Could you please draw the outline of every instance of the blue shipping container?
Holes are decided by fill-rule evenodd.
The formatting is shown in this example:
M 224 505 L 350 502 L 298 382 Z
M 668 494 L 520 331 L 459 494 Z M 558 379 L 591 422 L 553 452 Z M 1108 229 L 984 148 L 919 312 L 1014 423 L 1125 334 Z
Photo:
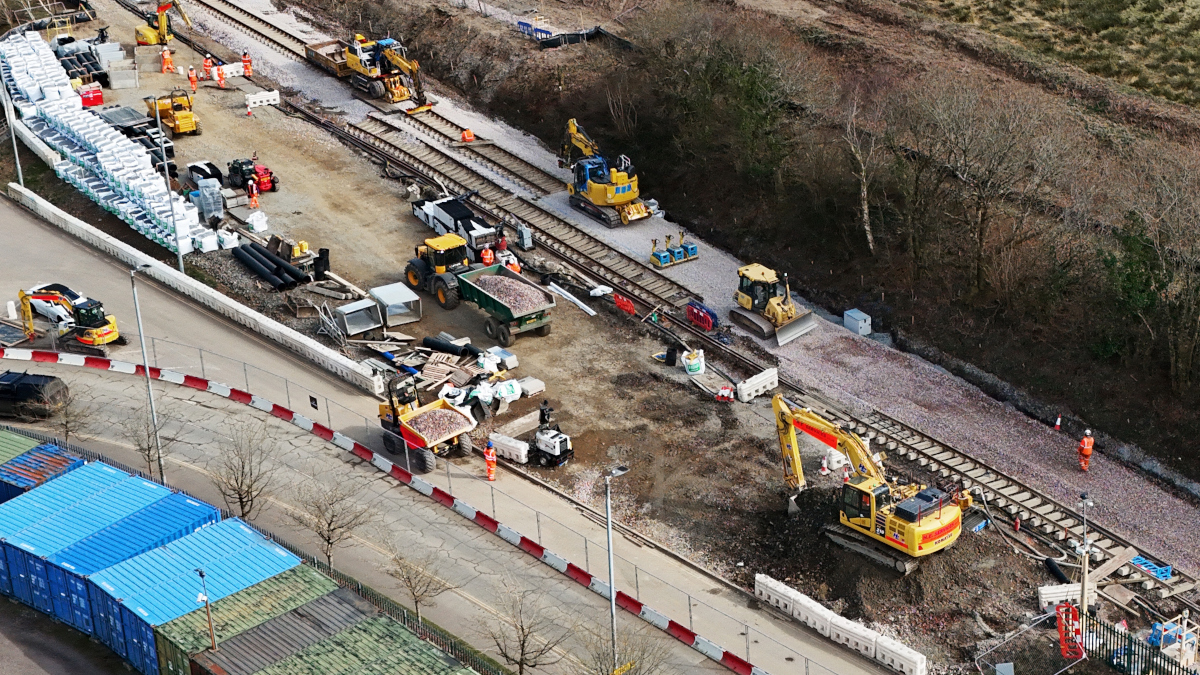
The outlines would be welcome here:
M 57 512 L 67 509 L 79 501 L 87 499 L 128 478 L 128 474 L 100 462 L 93 462 L 0 505 L 0 540 L 5 539 Z M 13 593 L 9 570 L 4 556 L 0 554 L 0 593 L 9 595 Z
M 203 606 L 203 588 L 196 570 L 203 569 L 206 574 L 208 601 L 213 602 L 300 565 L 300 559 L 262 536 L 239 519 L 233 518 L 202 529 L 195 533 L 94 574 L 89 579 L 89 595 L 93 612 L 94 635 L 146 675 L 160 675 L 154 628 Z
M 48 614 L 55 614 L 45 558 L 150 505 L 172 495 L 170 489 L 137 476 L 128 476 L 126 479 L 87 499 L 78 502 L 4 539 L 0 544 L 0 548 L 11 571 L 10 578 L 12 594 L 22 601 Z
M 83 459 L 70 454 L 51 444 L 43 444 L 0 465 L 0 503 L 4 503 L 26 492 L 77 468 L 84 465 Z
M 220 513 L 217 508 L 181 493 L 176 493 L 137 512 L 54 554 L 47 559 L 47 569 L 55 616 L 89 635 L 93 633 L 92 613 L 86 580 L 88 576 L 128 559 L 186 536 L 204 527 L 220 521 Z

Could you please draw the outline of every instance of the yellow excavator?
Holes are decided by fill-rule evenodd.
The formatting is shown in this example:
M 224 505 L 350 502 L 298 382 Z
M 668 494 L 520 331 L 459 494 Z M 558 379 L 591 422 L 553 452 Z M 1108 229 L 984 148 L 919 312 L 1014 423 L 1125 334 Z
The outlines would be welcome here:
M 33 302 L 39 303 L 38 312 L 48 318 L 57 337 L 73 336 L 76 340 L 58 344 L 62 351 L 98 356 L 107 356 L 107 344 L 125 345 L 127 341 L 119 334 L 115 317 L 106 313 L 102 302 L 85 297 L 59 284 L 48 284 L 32 289 L 19 291 L 23 327 L 27 338 L 32 341 L 36 336 Z
M 776 271 L 757 263 L 738 268 L 739 285 L 733 297 L 738 306 L 731 310 L 730 317 L 732 321 L 760 338 L 768 339 L 774 334 L 780 347 L 817 327 L 816 317 L 811 310 L 797 307 L 790 295 L 790 287 L 785 274 L 781 283 Z
M 772 402 L 783 461 L 785 482 L 797 493 L 789 499 L 789 513 L 798 512 L 795 498 L 806 486 L 796 434 L 798 430 L 827 445 L 846 459 L 849 474 L 837 502 L 840 522 L 825 526 L 824 532 L 833 542 L 907 575 L 918 567 L 918 559 L 951 546 L 961 534 L 963 514 L 974 502 L 969 494 L 950 495 L 934 487 L 913 483 L 901 484 L 885 474 L 883 465 L 886 455 L 882 452 L 872 453 L 867 442 L 853 432 L 844 429 L 808 408 L 798 407 L 777 393 Z
M 567 186 L 570 204 L 611 228 L 649 217 L 651 213 L 640 197 L 636 172 L 629 158 L 621 154 L 612 167 L 599 152 L 599 147 L 573 118 L 568 121 L 561 151 L 559 166 L 571 166 L 572 180 Z M 576 147 L 583 156 L 576 161 L 572 161 Z
M 167 13 L 173 6 L 190 30 L 193 25 L 190 19 L 180 3 L 175 0 L 158 0 L 157 15 L 155 19 L 147 18 L 147 24 L 136 27 L 135 32 L 136 44 L 140 46 L 166 44 L 174 39 Z
M 407 58 L 404 48 L 397 40 L 390 38 L 370 41 L 360 34 L 356 34 L 353 41 L 345 48 L 346 64 L 353 72 L 351 82 L 353 86 L 368 93 L 373 98 L 382 98 L 393 104 L 409 100 L 413 101 L 416 107 L 405 111 L 412 114 L 430 109 L 433 104 L 428 102 L 425 93 L 419 63 Z

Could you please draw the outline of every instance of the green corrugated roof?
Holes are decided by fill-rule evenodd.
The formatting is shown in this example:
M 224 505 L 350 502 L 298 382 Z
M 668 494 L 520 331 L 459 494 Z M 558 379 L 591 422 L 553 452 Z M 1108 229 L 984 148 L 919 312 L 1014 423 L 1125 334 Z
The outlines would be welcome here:
M 280 662 L 260 671 L 255 675 L 473 675 L 474 671 L 462 665 L 429 643 L 423 641 L 399 623 L 386 616 L 363 621 Z
M 0 465 L 23 454 L 35 447 L 43 443 L 16 433 L 0 430 Z
M 336 582 L 309 566 L 300 565 L 211 604 L 213 624 L 218 642 L 228 639 L 338 589 Z M 202 607 L 156 628 L 160 672 L 169 675 L 185 675 L 190 671 L 188 657 L 211 647 L 206 611 Z

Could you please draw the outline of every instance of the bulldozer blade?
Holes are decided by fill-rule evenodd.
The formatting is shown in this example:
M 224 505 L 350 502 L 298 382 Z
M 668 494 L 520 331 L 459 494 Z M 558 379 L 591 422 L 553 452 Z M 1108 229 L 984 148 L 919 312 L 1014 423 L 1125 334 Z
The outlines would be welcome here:
M 792 321 L 780 327 L 776 331 L 777 345 L 782 346 L 813 330 L 817 327 L 817 316 L 811 311 L 806 311 Z

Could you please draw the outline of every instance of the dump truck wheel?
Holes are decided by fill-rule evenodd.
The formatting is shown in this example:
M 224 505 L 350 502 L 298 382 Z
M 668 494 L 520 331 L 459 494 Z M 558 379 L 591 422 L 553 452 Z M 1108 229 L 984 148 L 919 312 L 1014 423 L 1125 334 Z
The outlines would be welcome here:
M 516 341 L 507 323 L 499 323 L 498 328 L 497 341 L 501 346 L 506 348 L 511 346 Z
M 202 135 L 202 127 L 201 122 L 197 120 L 195 124 L 195 128 L 193 133 L 197 136 Z
M 535 329 L 536 334 L 541 337 L 545 337 L 551 334 L 551 324 L 545 324 Z
M 486 335 L 490 338 L 495 339 L 498 333 L 498 322 L 494 319 L 489 317 L 489 318 L 485 320 L 484 329 Z
M 385 431 L 383 438 L 383 442 L 385 450 L 390 454 L 396 454 L 396 446 L 395 442 L 389 433 Z
M 439 279 L 435 284 L 435 295 L 437 302 L 443 309 L 452 310 L 456 308 L 460 303 L 460 298 L 458 289 L 449 287 L 445 280 Z
M 413 290 L 419 290 L 421 286 L 421 275 L 416 266 L 410 263 L 406 268 L 405 273 L 405 277 L 406 285 Z
M 469 433 L 464 433 L 459 435 L 457 447 L 459 456 L 466 457 L 473 455 L 473 443 Z
M 410 468 L 415 472 L 425 474 L 435 471 L 437 467 L 437 461 L 436 456 L 433 451 L 427 448 L 423 448 L 416 451 L 414 459 L 414 465 Z

